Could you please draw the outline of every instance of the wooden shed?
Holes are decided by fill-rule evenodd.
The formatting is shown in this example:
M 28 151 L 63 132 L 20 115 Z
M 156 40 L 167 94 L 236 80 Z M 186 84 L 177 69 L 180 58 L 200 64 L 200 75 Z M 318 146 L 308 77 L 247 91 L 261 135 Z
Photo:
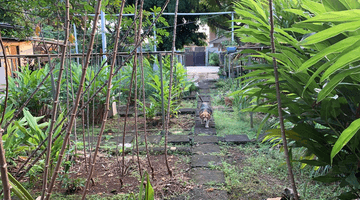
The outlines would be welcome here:
M 5 46 L 6 55 L 33 55 L 33 46 L 31 41 L 9 38 L 3 38 L 4 48 Z M 23 58 L 10 58 L 12 59 L 8 59 L 8 74 L 9 76 L 13 75 L 13 71 L 17 71 L 19 66 L 25 66 L 29 62 L 27 59 Z M 5 83 L 5 60 L 1 57 L 0 62 L 0 85 Z M 0 57 L 4 55 L 3 54 L 1 47 L 0 49 Z

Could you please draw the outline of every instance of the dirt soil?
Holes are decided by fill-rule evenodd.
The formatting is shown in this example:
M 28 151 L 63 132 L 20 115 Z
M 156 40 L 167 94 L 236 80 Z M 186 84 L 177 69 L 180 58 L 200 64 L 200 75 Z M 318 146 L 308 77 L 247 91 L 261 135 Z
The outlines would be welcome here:
M 170 119 L 169 128 L 170 130 L 173 129 L 189 131 L 195 125 L 194 120 L 194 115 L 189 114 L 185 114 L 183 115 L 179 115 Z M 112 132 L 123 132 L 123 127 L 125 119 L 125 117 L 121 117 L 120 119 L 111 118 L 107 120 L 107 124 L 105 130 L 107 133 Z M 161 130 L 162 128 L 162 121 L 161 117 L 154 117 L 156 118 L 149 120 L 148 118 L 146 126 L 148 132 L 157 132 Z M 135 117 L 128 117 L 126 130 L 130 133 L 126 135 L 132 135 L 130 131 L 134 131 L 135 127 Z M 144 117 L 138 117 L 137 121 L 138 125 L 138 129 L 139 131 L 144 130 L 144 124 L 145 120 Z M 96 126 L 94 128 L 98 128 L 100 125 Z M 120 131 L 119 130 L 119 123 L 120 125 Z
M 140 179 L 137 157 L 130 155 L 125 157 L 125 176 L 121 178 L 121 174 L 122 158 L 110 157 L 105 153 L 99 153 L 98 156 L 93 175 L 94 182 L 90 186 L 88 194 L 93 194 L 112 195 L 124 193 L 125 194 L 133 192 L 136 193 L 139 191 Z M 177 195 L 186 192 L 194 187 L 189 183 L 190 177 L 190 164 L 184 162 L 185 156 L 169 155 L 169 164 L 173 172 L 173 177 L 171 178 L 168 173 L 166 168 L 164 155 L 152 155 L 150 156 L 154 172 L 154 178 L 152 178 L 152 174 L 146 156 L 140 156 L 140 163 L 142 172 L 147 171 L 149 174 L 150 180 L 155 193 L 156 198 L 163 199 L 167 196 Z M 71 167 L 69 175 L 72 180 L 81 180 L 84 182 L 87 178 L 88 174 L 86 171 L 85 166 L 84 157 L 79 157 L 76 164 Z M 61 187 L 62 183 L 58 178 L 54 188 L 54 192 L 68 194 L 77 194 L 81 195 L 83 191 L 82 187 L 78 187 L 75 191 L 70 192 Z M 39 193 L 41 192 L 42 179 L 39 177 L 39 183 L 34 183 L 34 187 L 31 191 Z M 124 184 L 121 188 L 121 179 Z M 63 176 L 62 172 L 59 176 Z

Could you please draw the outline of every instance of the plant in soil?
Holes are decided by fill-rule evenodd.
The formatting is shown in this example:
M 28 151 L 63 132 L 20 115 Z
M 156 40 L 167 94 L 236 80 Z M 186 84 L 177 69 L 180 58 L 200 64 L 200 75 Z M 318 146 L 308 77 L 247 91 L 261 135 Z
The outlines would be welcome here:
M 271 54 L 268 50 L 256 51 L 252 50 L 247 52 L 255 54 L 251 57 L 262 57 L 266 63 L 245 67 L 253 71 L 242 77 L 247 79 L 242 80 L 243 88 L 236 92 L 236 94 L 253 98 L 256 103 L 247 108 L 242 110 L 270 114 L 267 116 L 277 115 L 277 108 L 274 83 L 274 71 L 272 67 L 272 57 L 276 58 L 279 64 L 280 92 L 283 103 L 283 113 L 285 121 L 293 123 L 293 127 L 288 127 L 285 133 L 287 138 L 291 141 L 290 146 L 295 149 L 301 147 L 306 148 L 303 157 L 293 161 L 321 168 L 329 169 L 324 174 L 314 177 L 314 180 L 329 183 L 338 183 L 338 187 L 346 187 L 350 191 L 339 195 L 340 199 L 358 198 L 360 194 L 359 183 L 359 171 L 360 153 L 358 148 L 360 124 L 358 119 L 360 111 L 359 106 L 360 99 L 358 94 L 360 89 L 358 73 L 360 60 L 358 56 L 354 56 L 354 49 L 358 49 L 360 44 L 359 40 L 350 25 L 358 23 L 358 18 L 349 21 L 344 17 L 353 12 L 360 4 L 354 1 L 353 5 L 346 5 L 339 1 L 325 2 L 320 3 L 308 1 L 297 4 L 290 2 L 284 3 L 279 0 L 274 0 L 275 16 L 283 16 L 275 19 L 275 39 L 276 53 Z M 235 11 L 243 18 L 234 21 L 247 23 L 252 25 L 242 27 L 234 30 L 243 41 L 269 45 L 269 23 L 267 18 L 269 14 L 267 7 L 259 1 L 250 0 L 235 4 Z M 279 139 L 280 132 L 278 128 L 266 131 L 270 134 L 266 139 Z M 335 15 L 340 17 L 336 20 L 327 17 Z

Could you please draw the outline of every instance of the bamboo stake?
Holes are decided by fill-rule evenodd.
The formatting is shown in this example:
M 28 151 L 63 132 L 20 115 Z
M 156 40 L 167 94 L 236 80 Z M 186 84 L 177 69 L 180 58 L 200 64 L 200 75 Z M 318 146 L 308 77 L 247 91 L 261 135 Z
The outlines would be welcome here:
M 145 97 L 145 87 L 144 74 L 143 57 L 142 48 L 142 44 L 140 44 L 140 58 L 141 76 L 142 91 L 143 109 L 143 116 L 145 120 L 144 123 L 144 136 L 146 153 L 150 169 L 151 169 L 152 178 L 154 179 L 154 169 L 151 162 L 150 155 L 148 150 L 147 133 L 146 120 Z M 141 11 L 142 12 L 143 6 L 143 2 L 142 0 L 140 12 Z M 140 16 L 141 20 L 139 21 L 142 22 L 142 14 Z M 143 26 L 138 26 L 141 27 Z
M 66 60 L 65 56 L 66 52 L 69 33 L 69 26 L 70 22 L 69 11 L 69 0 L 66 0 L 66 10 L 65 31 L 65 37 L 63 46 L 62 51 L 59 74 L 56 88 L 56 92 L 55 97 L 53 103 L 53 107 L 51 121 L 49 130 L 48 141 L 47 155 L 46 156 L 44 171 L 43 179 L 43 183 L 41 199 L 42 200 L 45 198 L 45 195 L 49 196 L 47 185 L 48 185 L 48 179 L 49 167 L 51 151 L 53 129 L 56 122 L 57 109 L 59 98 L 61 87 L 61 82 L 64 69 L 65 60 Z
M 76 131 L 77 123 L 75 119 L 74 127 L 75 126 L 74 130 L 75 142 L 74 151 L 75 155 L 77 155 L 77 129 Z M 72 96 L 72 102 L 74 102 L 75 101 L 74 96 L 75 96 L 74 92 L 74 88 L 73 79 L 72 73 L 70 73 L 71 92 Z M 72 68 L 71 53 L 71 46 L 69 46 L 70 50 L 69 48 L 69 64 L 70 72 L 72 72 Z M 73 157 L 75 162 L 76 160 L 76 156 L 74 156 Z M 84 156 L 86 155 L 85 153 Z
M 0 167 L 1 177 L 4 193 L 4 199 L 6 200 L 10 200 L 11 198 L 11 186 L 9 183 L 8 173 L 6 160 L 5 155 L 5 151 L 3 147 L 3 143 L 1 139 L 0 142 Z M 9 90 L 8 89 L 9 85 L 8 80 L 8 65 L 7 60 L 6 53 L 2 39 L 1 32 L 0 33 L 0 42 L 2 49 L 5 61 L 5 68 L 6 88 L 6 92 L 5 97 L 4 108 L 1 119 L 0 124 L 0 138 L 2 138 L 4 131 L 5 130 L 1 128 L 2 121 L 3 122 L 6 110 Z
M 100 86 L 88 100 L 88 101 L 81 106 L 76 114 L 77 115 L 88 106 L 90 102 L 94 99 L 97 94 L 102 91 L 103 88 L 107 85 L 108 81 L 108 80 L 104 81 L 104 82 L 102 86 Z M 46 137 L 38 146 L 32 153 L 19 169 L 16 174 L 17 176 L 23 168 L 31 159 L 46 141 L 47 141 L 48 137 Z M 145 38 L 149 33 L 151 29 L 158 20 L 158 19 L 164 11 L 168 4 L 170 0 L 167 0 L 159 14 L 150 26 L 148 30 L 144 35 L 142 38 L 141 42 L 143 42 Z M 124 64 L 128 62 L 131 57 L 133 56 L 136 51 L 134 49 L 129 55 L 114 72 L 114 74 L 117 74 Z M 53 143 L 62 135 L 64 131 L 69 125 L 69 123 L 68 123 L 63 126 L 63 127 L 59 134 L 53 139 Z M 46 77 L 47 78 L 54 68 L 52 68 L 43 81 L 38 85 L 37 89 L 27 101 L 31 101 L 30 100 L 40 87 L 45 81 Z M 55 128 L 55 130 L 61 125 L 70 114 L 71 111 L 68 111 L 68 112 L 63 119 L 59 122 Z M 27 173 L 36 162 L 33 162 L 26 170 Z M 45 146 L 45 149 L 40 155 L 43 155 L 47 148 Z M 24 104 L 23 104 L 22 108 L 26 106 L 28 104 L 26 103 Z M 38 156 L 35 160 L 35 161 L 39 160 L 40 156 Z M 19 177 L 23 177 L 25 173 Z M 83 91 L 82 96 L 85 95 Z M 10 125 L 10 122 L 6 123 Z M 139 46 L 137 44 L 136 48 Z M 73 108 L 70 109 L 73 110 Z
M 86 172 L 88 172 L 87 163 L 86 145 L 85 138 L 85 114 L 84 109 L 81 109 L 82 123 L 82 134 L 83 144 L 84 162 Z M 84 27 L 83 41 L 82 56 L 82 66 L 84 66 L 85 58 L 85 38 L 87 31 L 86 21 L 87 17 L 87 11 L 85 11 L 85 15 L 83 19 Z M 81 105 L 84 105 L 84 98 L 81 98 Z M 88 87 L 91 85 L 90 83 Z M 86 93 L 86 91 L 83 92 Z
M 98 19 L 99 17 L 101 4 L 102 0 L 98 0 L 98 4 L 96 10 L 95 18 L 93 23 L 93 27 L 90 40 L 88 52 L 87 51 L 85 66 L 83 66 L 82 75 L 81 74 L 80 84 L 78 89 L 76 101 L 75 101 L 71 116 L 69 127 L 67 128 L 67 132 L 65 136 L 64 140 L 55 169 L 54 173 L 51 180 L 48 191 L 48 195 L 46 196 L 46 200 L 48 200 L 52 191 L 56 179 L 59 172 L 59 170 L 65 149 L 74 123 L 77 111 L 78 106 L 80 101 L 80 95 L 81 95 L 85 79 L 87 68 L 89 64 L 91 52 L 92 52 L 94 42 L 94 38 L 97 26 Z
M 84 200 L 87 192 L 92 175 L 96 161 L 97 154 L 100 146 L 101 140 L 105 127 L 107 119 L 107 117 L 109 109 L 110 98 L 111 88 L 112 79 L 114 75 L 113 73 L 116 60 L 117 45 L 114 46 L 113 55 L 114 53 L 113 58 L 111 63 L 109 79 L 108 80 L 107 94 L 106 99 L 105 108 L 105 112 L 103 117 L 103 121 L 101 127 L 101 128 L 98 139 L 96 148 L 94 153 L 93 160 L 90 167 L 90 171 L 84 190 L 82 198 L 82 200 Z M 120 34 L 120 30 L 122 21 L 123 10 L 125 5 L 125 1 L 122 1 L 120 13 L 118 20 L 118 23 L 116 35 L 115 44 L 118 42 Z
M 173 74 L 174 61 L 175 51 L 176 32 L 177 22 L 177 17 L 179 0 L 176 0 L 175 10 L 174 25 L 173 33 L 172 50 L 170 68 L 170 80 L 169 87 L 168 104 L 166 121 L 165 140 L 165 159 L 168 172 L 171 178 L 172 176 L 172 170 L 171 170 L 168 162 L 167 153 L 167 145 L 168 133 L 170 118 L 170 112 L 171 94 L 172 90 Z
M 297 191 L 291 164 L 289 156 L 289 154 L 286 137 L 285 132 L 284 121 L 282 113 L 282 107 L 281 100 L 279 83 L 278 70 L 277 62 L 275 57 L 273 57 L 273 61 L 275 80 L 276 93 L 278 105 L 278 111 L 281 130 L 281 132 L 286 160 L 289 176 L 292 186 L 295 200 L 299 199 Z M 275 52 L 274 33 L 273 8 L 272 0 L 269 0 L 270 18 L 270 26 L 271 51 L 274 55 Z
M 138 136 L 138 129 L 137 125 L 138 121 L 137 122 L 138 115 L 137 110 L 138 112 L 138 105 L 137 101 L 138 97 L 137 92 L 138 94 L 137 87 L 137 64 L 138 60 L 137 58 L 137 54 L 135 54 L 134 59 L 135 77 L 135 84 L 134 82 L 135 88 L 135 95 L 134 99 L 135 103 L 134 109 L 135 115 L 135 133 L 136 147 L 136 151 L 138 163 L 139 173 L 140 173 L 140 177 L 142 177 L 142 173 L 141 168 L 139 155 Z M 137 30 L 137 34 L 135 35 L 136 39 L 136 43 L 140 40 L 142 27 L 142 19 L 143 6 L 144 0 L 141 0 L 141 3 L 139 13 L 139 28 L 136 30 L 135 28 L 135 34 Z M 137 5 L 136 4 L 135 9 L 137 8 Z M 136 3 L 137 4 L 137 0 Z M 140 45 L 141 47 L 141 44 Z
M 122 177 L 123 178 L 125 174 L 125 142 L 126 130 L 127 120 L 129 109 L 131 98 L 132 95 L 131 95 L 133 84 L 134 78 L 134 76 L 136 80 L 138 78 L 135 76 L 136 70 L 137 54 L 135 54 L 134 57 L 133 68 L 130 83 L 129 91 L 129 95 L 127 101 L 126 108 L 126 112 L 124 122 L 123 134 L 122 149 L 122 163 L 121 172 L 122 170 L 120 181 L 121 185 L 120 188 L 122 187 L 123 183 Z M 137 35 L 135 38 L 135 47 L 133 51 L 133 52 L 137 52 Z M 134 23 L 136 23 L 137 17 L 137 16 L 138 15 L 134 14 Z M 137 0 L 136 1 L 135 11 L 136 14 L 137 9 Z M 135 35 L 136 33 L 136 24 L 135 26 Z M 135 84 L 135 88 L 137 87 Z M 135 91 L 136 93 L 136 88 Z

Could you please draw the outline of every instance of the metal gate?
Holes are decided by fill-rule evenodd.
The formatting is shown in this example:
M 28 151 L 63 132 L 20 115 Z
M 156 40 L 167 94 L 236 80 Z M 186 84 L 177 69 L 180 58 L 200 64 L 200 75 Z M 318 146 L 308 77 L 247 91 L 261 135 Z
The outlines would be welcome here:
M 195 47 L 195 49 L 194 51 L 190 51 L 190 49 L 186 49 L 185 52 L 185 57 L 186 63 L 185 61 L 185 66 L 205 66 L 205 58 L 206 56 L 205 47 Z

